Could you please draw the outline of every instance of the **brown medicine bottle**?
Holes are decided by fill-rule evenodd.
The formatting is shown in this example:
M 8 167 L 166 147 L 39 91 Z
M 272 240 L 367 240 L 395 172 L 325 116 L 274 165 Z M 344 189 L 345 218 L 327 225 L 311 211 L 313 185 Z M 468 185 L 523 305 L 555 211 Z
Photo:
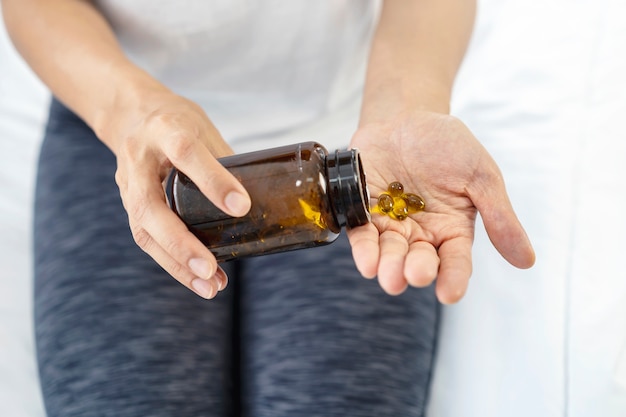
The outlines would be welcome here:
M 239 218 L 229 216 L 213 205 L 183 173 L 174 169 L 168 178 L 166 191 L 170 205 L 189 228 L 213 253 L 219 262 L 240 257 L 273 253 L 328 244 L 335 240 L 344 226 L 351 228 L 366 224 L 370 221 L 368 193 L 361 161 L 357 150 L 337 151 L 330 153 L 320 144 L 312 141 L 226 157 L 219 160 L 244 186 L 250 195 L 252 203 L 250 213 Z

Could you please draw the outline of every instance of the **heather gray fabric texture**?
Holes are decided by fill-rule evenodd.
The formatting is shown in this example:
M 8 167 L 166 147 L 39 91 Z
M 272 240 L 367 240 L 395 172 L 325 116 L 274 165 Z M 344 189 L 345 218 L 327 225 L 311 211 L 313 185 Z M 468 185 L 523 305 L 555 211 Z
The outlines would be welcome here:
M 229 288 L 212 301 L 203 300 L 176 282 L 134 244 L 114 180 L 115 158 L 86 125 L 58 102 L 53 101 L 39 163 L 35 213 L 35 310 L 37 353 L 43 393 L 48 417 L 91 416 L 139 417 L 148 416 L 345 417 L 422 416 L 427 398 L 437 330 L 438 310 L 433 288 L 409 290 L 398 298 L 385 295 L 375 282 L 362 279 L 354 267 L 348 243 L 344 236 L 330 246 L 246 259 L 224 265 L 230 279 Z

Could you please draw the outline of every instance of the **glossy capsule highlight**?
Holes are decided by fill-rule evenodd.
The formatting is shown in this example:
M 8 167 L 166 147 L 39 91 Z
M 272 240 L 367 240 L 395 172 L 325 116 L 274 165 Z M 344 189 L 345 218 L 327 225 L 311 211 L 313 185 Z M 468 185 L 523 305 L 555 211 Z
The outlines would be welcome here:
M 391 218 L 397 220 L 404 220 L 412 213 L 416 213 L 425 209 L 425 203 L 422 197 L 413 193 L 405 193 L 403 184 L 397 181 L 393 181 L 388 186 L 387 190 L 379 195 L 377 204 L 371 211 L 387 215 Z

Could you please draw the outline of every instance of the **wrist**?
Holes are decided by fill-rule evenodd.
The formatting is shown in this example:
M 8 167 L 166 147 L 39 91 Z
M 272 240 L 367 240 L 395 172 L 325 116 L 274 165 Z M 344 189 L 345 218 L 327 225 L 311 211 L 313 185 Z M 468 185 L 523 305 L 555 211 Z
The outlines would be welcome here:
M 108 92 L 100 103 L 93 108 L 89 123 L 97 136 L 111 149 L 115 152 L 121 132 L 128 130 L 131 126 L 141 120 L 152 111 L 153 103 L 161 100 L 156 98 L 174 94 L 169 89 L 142 70 L 130 64 L 122 68 L 111 68 L 111 73 L 116 74 L 111 79 L 111 83 L 107 86 Z
M 400 79 L 377 84 L 369 84 L 364 93 L 359 125 L 385 121 L 403 113 L 419 111 L 449 114 L 450 108 L 450 102 L 451 88 L 448 84 L 424 77 L 419 79 L 415 78 L 408 81 Z
M 383 45 L 379 42 L 374 48 L 369 64 L 366 78 L 361 113 L 361 124 L 387 119 L 399 113 L 409 111 L 428 111 L 449 114 L 451 93 L 454 76 L 434 60 L 424 62 L 411 55 L 400 53 L 387 45 Z

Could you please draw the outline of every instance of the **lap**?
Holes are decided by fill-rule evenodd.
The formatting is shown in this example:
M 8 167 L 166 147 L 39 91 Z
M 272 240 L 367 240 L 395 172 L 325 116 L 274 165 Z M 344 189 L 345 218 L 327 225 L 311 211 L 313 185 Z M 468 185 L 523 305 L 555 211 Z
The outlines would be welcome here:
M 376 281 L 363 279 L 354 266 L 348 241 L 343 234 L 336 243 L 324 247 L 248 259 L 244 262 L 238 277 L 241 315 L 243 392 L 247 414 L 255 416 L 323 416 L 363 416 L 386 415 L 420 416 L 426 401 L 437 330 L 438 309 L 433 288 L 410 289 L 400 296 L 392 298 L 383 292 Z

